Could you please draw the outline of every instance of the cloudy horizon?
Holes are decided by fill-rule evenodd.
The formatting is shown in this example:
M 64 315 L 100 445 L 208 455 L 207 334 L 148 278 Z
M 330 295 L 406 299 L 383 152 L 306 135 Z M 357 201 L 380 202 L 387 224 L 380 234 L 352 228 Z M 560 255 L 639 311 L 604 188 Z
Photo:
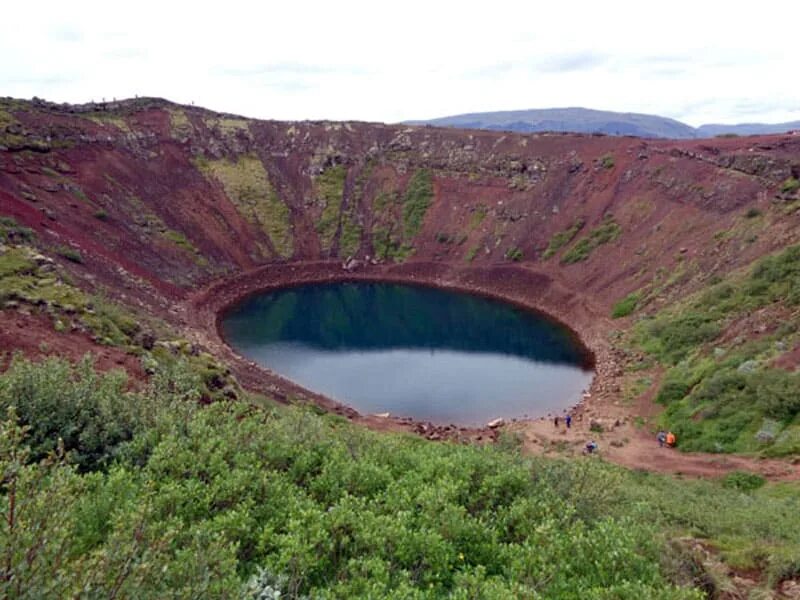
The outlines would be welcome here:
M 296 120 L 323 119 L 394 122 L 476 112 L 571 107 L 662 115 L 696 126 L 706 123 L 776 122 L 800 120 L 800 89 L 795 78 L 796 43 L 785 27 L 800 20 L 800 3 L 762 1 L 757 12 L 743 2 L 727 2 L 724 9 L 680 0 L 655 13 L 651 5 L 627 1 L 612 3 L 564 2 L 554 7 L 502 0 L 491 3 L 410 1 L 392 6 L 355 0 L 252 7 L 237 0 L 225 4 L 141 1 L 124 13 L 115 5 L 93 1 L 77 4 L 42 1 L 5 7 L 6 29 L 0 41 L 0 95 L 74 102 L 138 96 L 156 96 L 256 118 Z

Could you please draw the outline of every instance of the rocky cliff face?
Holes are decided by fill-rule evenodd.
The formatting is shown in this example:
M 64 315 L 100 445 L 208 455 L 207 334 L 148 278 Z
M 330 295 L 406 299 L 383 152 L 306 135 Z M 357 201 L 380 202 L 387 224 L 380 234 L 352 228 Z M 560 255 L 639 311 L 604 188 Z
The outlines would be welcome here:
M 791 183 L 800 177 L 800 136 L 782 136 L 694 141 L 659 141 L 584 135 L 526 135 L 362 123 L 256 121 L 148 98 L 104 105 L 68 106 L 10 100 L 0 101 L 0 213 L 36 230 L 43 250 L 62 257 L 68 247 L 83 261 L 69 263 L 77 278 L 89 287 L 100 285 L 147 302 L 167 302 L 220 277 L 264 264 L 332 260 L 358 265 L 373 262 L 437 262 L 460 269 L 470 265 L 485 267 L 512 262 L 551 274 L 569 288 L 587 292 L 607 306 L 637 288 L 658 287 L 658 294 L 679 293 L 797 239 L 797 188 Z

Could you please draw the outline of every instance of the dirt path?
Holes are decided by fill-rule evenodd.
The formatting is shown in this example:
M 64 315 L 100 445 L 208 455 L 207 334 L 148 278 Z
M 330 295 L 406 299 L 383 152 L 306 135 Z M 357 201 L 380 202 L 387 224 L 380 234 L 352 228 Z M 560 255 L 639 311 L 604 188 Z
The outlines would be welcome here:
M 513 423 L 508 429 L 522 434 L 525 450 L 535 454 L 557 456 L 575 456 L 580 455 L 586 442 L 593 439 L 598 443 L 601 458 L 631 469 L 693 477 L 720 477 L 734 471 L 744 471 L 758 474 L 771 481 L 791 481 L 800 480 L 800 461 L 792 462 L 774 459 L 763 459 L 733 454 L 684 453 L 678 450 L 659 446 L 654 436 L 646 425 L 636 425 L 632 412 L 625 416 L 612 405 L 599 406 L 590 400 L 582 407 L 582 411 L 590 411 L 598 416 L 591 418 L 579 412 L 570 429 L 567 429 L 562 418 L 557 428 L 551 418 Z M 590 431 L 591 422 L 602 423 L 604 432 Z

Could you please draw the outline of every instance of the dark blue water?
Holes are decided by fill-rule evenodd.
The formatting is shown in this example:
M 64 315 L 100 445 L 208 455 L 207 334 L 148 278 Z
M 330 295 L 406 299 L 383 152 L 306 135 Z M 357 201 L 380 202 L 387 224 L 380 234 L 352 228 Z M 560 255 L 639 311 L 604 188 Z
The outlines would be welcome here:
M 223 336 L 241 354 L 310 389 L 346 403 L 363 413 L 388 413 L 441 423 L 481 425 L 497 417 L 537 417 L 576 403 L 592 378 L 585 352 L 563 326 L 504 303 L 470 295 L 415 286 L 371 283 L 311 284 L 267 293 L 250 298 L 230 311 L 222 321 Z

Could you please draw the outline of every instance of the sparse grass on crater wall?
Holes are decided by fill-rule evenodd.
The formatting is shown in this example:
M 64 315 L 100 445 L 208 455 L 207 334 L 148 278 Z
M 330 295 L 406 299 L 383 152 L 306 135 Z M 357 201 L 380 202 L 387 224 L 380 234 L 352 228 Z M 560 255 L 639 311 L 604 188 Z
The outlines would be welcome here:
M 215 160 L 195 159 L 195 165 L 208 177 L 212 177 L 221 183 L 227 196 L 234 204 L 245 219 L 258 226 L 268 235 L 276 251 L 281 257 L 290 257 L 293 252 L 293 241 L 291 221 L 289 208 L 279 197 L 269 180 L 268 175 L 260 159 L 253 155 L 243 155 L 235 162 L 225 159 Z
M 105 127 L 112 126 L 125 133 L 131 133 L 132 129 L 122 116 L 99 112 L 85 115 L 83 117 L 97 124 Z
M 182 138 L 191 134 L 193 128 L 190 121 L 183 110 L 179 109 L 169 109 L 170 125 L 171 133 L 173 138 Z
M 347 173 L 346 168 L 342 165 L 335 165 L 324 170 L 314 181 L 315 202 L 322 206 L 322 212 L 316 224 L 316 229 L 320 239 L 320 245 L 324 252 L 330 252 L 339 226 L 344 192 L 344 185 Z
M 545 259 L 549 258 L 558 252 L 563 247 L 571 242 L 578 233 L 584 226 L 585 221 L 579 217 L 569 229 L 557 233 L 553 235 L 545 251 L 542 256 Z
M 613 241 L 617 239 L 622 231 L 621 227 L 614 221 L 612 217 L 607 217 L 585 237 L 578 240 L 570 249 L 565 252 L 561 258 L 561 262 L 565 264 L 571 264 L 588 259 L 593 250 L 599 246 Z

